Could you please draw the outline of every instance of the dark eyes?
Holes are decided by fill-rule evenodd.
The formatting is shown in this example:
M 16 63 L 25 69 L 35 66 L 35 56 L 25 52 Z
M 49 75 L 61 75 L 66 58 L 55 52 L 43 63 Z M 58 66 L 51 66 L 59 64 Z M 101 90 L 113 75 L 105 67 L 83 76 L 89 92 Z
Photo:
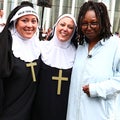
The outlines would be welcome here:
M 24 19 L 22 20 L 21 21 L 25 23 L 30 22 L 34 24 L 38 21 L 35 19 L 32 20 Z
M 98 26 L 100 24 L 98 22 L 94 22 L 88 23 L 84 22 L 86 23 L 82 23 L 82 27 L 85 28 L 87 28 L 89 26 L 92 28 L 94 28 Z

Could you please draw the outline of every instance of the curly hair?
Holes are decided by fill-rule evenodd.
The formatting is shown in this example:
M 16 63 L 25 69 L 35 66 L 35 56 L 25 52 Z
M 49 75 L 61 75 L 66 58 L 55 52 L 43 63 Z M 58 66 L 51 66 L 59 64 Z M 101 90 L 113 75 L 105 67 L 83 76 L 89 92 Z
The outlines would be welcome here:
M 105 4 L 101 2 L 87 1 L 89 2 L 85 2 L 80 8 L 78 19 L 77 23 L 78 27 L 78 32 L 80 36 L 80 37 L 79 41 L 81 45 L 83 44 L 84 40 L 84 35 L 81 29 L 81 25 L 82 21 L 83 20 L 85 15 L 87 11 L 91 10 L 95 11 L 96 16 L 99 21 L 100 28 L 100 32 L 99 37 L 100 41 L 102 39 L 106 40 L 105 39 L 110 37 L 111 35 L 112 37 L 112 33 L 110 29 L 111 26 L 108 13 L 107 8 Z

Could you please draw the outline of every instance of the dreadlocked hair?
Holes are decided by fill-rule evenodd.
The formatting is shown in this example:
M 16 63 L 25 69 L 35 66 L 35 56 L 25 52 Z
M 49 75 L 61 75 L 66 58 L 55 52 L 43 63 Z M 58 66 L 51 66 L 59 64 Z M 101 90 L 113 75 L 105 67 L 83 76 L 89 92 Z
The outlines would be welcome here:
M 101 28 L 100 39 L 104 38 L 102 39 L 109 38 L 111 35 L 112 37 L 112 34 L 110 28 L 111 26 L 108 13 L 107 11 L 107 7 L 105 5 L 105 3 L 104 5 L 101 1 L 100 3 L 97 3 L 98 8 L 100 12 L 101 24 Z
M 111 37 L 109 36 L 113 36 L 112 35 L 110 28 L 111 26 L 107 10 L 106 6 L 101 2 L 87 1 L 89 2 L 86 2 L 81 6 L 79 12 L 80 10 L 78 17 L 77 26 L 78 24 L 78 32 L 80 36 L 79 40 L 79 44 L 81 44 L 81 46 L 84 42 L 85 37 L 83 33 L 81 28 L 82 24 L 82 20 L 83 20 L 85 15 L 87 11 L 92 10 L 95 12 L 96 16 L 99 21 L 100 30 L 100 34 L 99 36 L 100 40 L 102 39 L 106 40 L 104 39 Z

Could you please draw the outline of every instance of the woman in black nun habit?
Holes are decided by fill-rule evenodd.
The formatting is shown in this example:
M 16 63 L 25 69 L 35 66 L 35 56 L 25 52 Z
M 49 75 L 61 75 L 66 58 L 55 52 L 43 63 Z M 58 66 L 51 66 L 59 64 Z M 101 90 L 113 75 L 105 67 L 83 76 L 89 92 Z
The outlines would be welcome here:
M 31 120 L 66 120 L 66 114 L 68 97 L 70 80 L 71 72 L 74 61 L 76 50 L 77 44 L 77 40 L 75 39 L 77 34 L 76 31 L 76 22 L 74 17 L 70 14 L 65 14 L 61 16 L 60 16 L 57 21 L 53 28 L 52 36 L 53 36 L 50 41 L 41 41 L 40 45 L 41 53 L 41 65 L 40 74 L 39 72 L 40 79 L 39 83 L 35 100 L 34 108 L 32 109 L 33 111 L 33 119 Z
M 37 32 L 39 18 L 32 6 L 25 4 L 21 4 L 11 11 L 10 15 L 8 17 L 5 27 L 0 35 L 0 120 L 30 120 L 31 112 L 31 108 L 36 90 L 37 82 L 37 76 L 39 68 L 39 61 L 38 63 L 39 55 L 39 40 L 36 34 L 36 30 Z

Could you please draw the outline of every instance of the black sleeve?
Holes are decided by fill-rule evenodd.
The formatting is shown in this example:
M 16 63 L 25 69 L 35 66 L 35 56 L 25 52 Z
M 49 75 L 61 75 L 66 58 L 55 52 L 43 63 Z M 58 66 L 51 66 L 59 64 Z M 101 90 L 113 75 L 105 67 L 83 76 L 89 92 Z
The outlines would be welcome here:
M 0 114 L 2 114 L 3 108 L 4 95 L 3 82 L 1 78 L 0 81 Z

